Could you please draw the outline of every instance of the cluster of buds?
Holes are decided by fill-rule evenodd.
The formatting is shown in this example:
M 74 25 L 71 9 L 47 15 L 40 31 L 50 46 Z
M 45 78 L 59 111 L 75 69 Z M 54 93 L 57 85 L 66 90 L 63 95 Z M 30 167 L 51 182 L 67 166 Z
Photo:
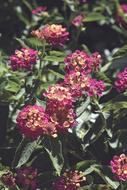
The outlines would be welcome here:
M 39 30 L 32 31 L 32 35 L 42 40 L 42 41 L 44 40 L 53 46 L 63 46 L 65 42 L 69 39 L 68 36 L 69 36 L 69 32 L 67 32 L 66 27 L 65 29 L 62 25 L 54 24 L 50 24 L 52 25 L 47 25 L 42 28 L 43 29 L 37 29 Z
M 19 186 L 23 188 L 21 189 L 27 189 L 36 190 L 38 186 L 38 178 L 37 180 L 38 176 L 38 172 L 37 169 L 33 169 L 32 167 L 25 167 L 21 168 L 17 170 L 16 181 L 18 185 Z
M 40 15 L 41 13 L 46 11 L 47 9 L 47 7 L 45 6 L 41 6 L 37 7 L 37 8 L 32 10 L 32 14 L 35 15 Z
M 42 106 L 33 105 L 35 106 L 29 105 L 25 107 L 19 112 L 17 119 L 17 123 L 20 129 L 20 130 L 26 137 L 34 139 L 41 135 L 52 135 L 56 133 L 54 126 L 51 124 L 50 124 L 48 116 Z
M 117 78 L 115 82 L 115 86 L 116 86 L 118 92 L 122 92 L 126 90 L 127 88 L 127 68 L 125 68 L 124 71 L 120 72 L 117 74 Z
M 29 48 L 22 48 L 21 50 L 17 50 L 16 49 L 15 54 L 10 56 L 11 67 L 13 71 L 15 71 L 21 69 L 30 70 L 32 69 L 34 64 L 36 63 L 37 57 L 37 51 L 34 50 Z
M 3 174 L 1 178 L 0 179 L 5 186 L 10 188 L 14 188 L 16 184 L 15 182 L 16 180 L 13 174 L 11 173 L 13 172 L 8 171 L 7 173 Z
M 114 156 L 112 160 L 111 161 L 111 166 L 112 172 L 116 175 L 117 179 L 124 181 L 127 181 L 127 156 L 124 154 L 119 155 L 121 156 Z
M 86 180 L 86 178 L 84 176 L 83 172 L 75 171 L 68 171 L 70 172 L 66 172 L 53 183 L 53 186 L 54 190 L 78 190 L 80 187 L 80 183 Z

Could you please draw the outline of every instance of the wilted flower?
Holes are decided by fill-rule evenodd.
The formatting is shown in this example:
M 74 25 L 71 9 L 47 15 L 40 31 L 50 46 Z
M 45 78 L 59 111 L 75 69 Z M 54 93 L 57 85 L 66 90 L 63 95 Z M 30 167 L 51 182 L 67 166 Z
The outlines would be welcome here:
M 34 50 L 29 48 L 23 48 L 20 50 L 16 50 L 14 55 L 11 55 L 10 58 L 11 63 L 11 67 L 15 72 L 15 70 L 24 69 L 28 70 L 32 69 L 34 64 L 36 63 L 37 57 L 37 51 Z
M 32 14 L 34 15 L 38 15 L 47 10 L 47 7 L 45 6 L 41 6 L 37 7 L 37 8 L 32 10 Z
M 65 29 L 62 25 L 54 24 L 50 24 L 52 25 L 47 25 L 43 27 L 44 28 L 38 30 L 32 31 L 32 34 L 36 37 L 42 40 L 45 40 L 50 44 L 54 46 L 63 46 L 63 45 L 69 38 L 68 39 L 69 33 L 68 31 L 67 33 L 66 27 Z
M 79 15 L 75 17 L 72 21 L 72 24 L 77 27 L 78 27 L 82 24 L 84 17 L 82 14 L 79 14 Z
M 25 190 L 25 189 L 29 189 L 28 188 L 32 190 L 36 190 L 38 186 L 38 181 L 37 176 L 38 178 L 38 173 L 37 169 L 35 169 L 31 167 L 25 167 L 21 168 L 17 170 L 16 183 Z
M 21 131 L 26 137 L 31 138 L 36 138 L 41 135 L 47 134 L 49 135 L 53 135 L 55 132 L 55 128 L 51 125 L 49 125 L 49 121 L 48 116 L 45 112 L 42 106 L 33 105 L 35 106 L 29 105 L 25 107 L 20 111 L 20 112 L 17 118 L 17 123 Z
M 96 52 L 97 53 L 95 53 L 91 56 L 89 56 L 86 52 L 78 50 L 75 51 L 75 52 L 68 55 L 65 59 L 66 68 L 67 72 L 71 72 L 69 71 L 74 70 L 77 72 L 77 71 L 80 72 L 84 72 L 86 74 L 90 73 L 93 70 L 98 70 L 99 66 L 101 62 L 101 58 L 100 54 Z
M 126 90 L 127 88 L 127 68 L 125 68 L 124 71 L 120 72 L 117 74 L 117 78 L 115 82 L 115 86 L 116 86 L 118 92 L 122 92 Z
M 127 156 L 124 154 L 119 155 L 121 156 L 114 156 L 112 160 L 111 161 L 111 167 L 112 171 L 116 176 L 119 180 L 126 181 L 127 181 Z
M 80 188 L 80 184 L 81 182 L 86 180 L 86 178 L 85 178 L 83 173 L 82 172 L 74 171 L 69 171 L 71 172 L 66 172 L 53 183 L 53 186 L 54 190 L 78 190 Z
M 9 171 L 7 173 L 3 174 L 1 178 L 0 179 L 4 185 L 6 185 L 8 187 L 12 188 L 16 185 L 15 180 L 16 180 L 13 174 Z

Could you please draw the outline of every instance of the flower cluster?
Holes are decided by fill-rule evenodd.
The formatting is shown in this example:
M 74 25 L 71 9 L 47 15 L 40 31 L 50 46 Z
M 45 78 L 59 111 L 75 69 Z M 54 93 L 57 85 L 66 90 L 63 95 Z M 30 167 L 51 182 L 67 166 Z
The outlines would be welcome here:
M 72 21 L 72 24 L 77 27 L 81 26 L 82 22 L 83 22 L 84 16 L 81 14 L 79 14 L 79 15 L 75 17 Z
M 16 181 L 18 185 L 24 189 L 28 189 L 28 188 L 32 190 L 36 190 L 38 186 L 38 181 L 37 176 L 38 178 L 38 173 L 37 169 L 33 169 L 32 167 L 25 167 L 21 168 L 17 170 Z
M 60 84 L 57 84 L 53 86 L 50 86 L 46 93 L 44 94 L 47 98 L 46 112 L 47 112 L 49 116 L 52 123 L 56 126 L 56 129 L 58 132 L 69 131 L 67 130 L 75 125 L 75 114 L 73 108 L 73 101 L 72 95 L 68 87 L 65 87 Z
M 67 32 L 66 28 L 62 27 L 62 25 L 54 24 L 50 24 L 52 25 L 47 25 L 42 28 L 43 29 L 37 29 L 39 30 L 32 31 L 32 34 L 36 37 L 42 40 L 46 40 L 47 42 L 53 46 L 63 46 L 64 43 L 68 40 L 69 32 Z
M 39 15 L 43 12 L 47 10 L 47 7 L 44 6 L 41 6 L 37 7 L 37 8 L 32 10 L 32 14 L 35 15 Z
M 66 74 L 64 78 L 64 83 L 70 87 L 70 90 L 73 96 L 78 97 L 80 97 L 84 92 L 89 96 L 101 96 L 103 91 L 105 90 L 105 86 L 103 82 L 104 81 L 93 79 L 88 75 L 90 75 L 92 71 L 98 71 L 101 61 L 101 57 L 99 53 L 97 52 L 93 53 L 92 56 L 89 56 L 86 52 L 77 50 L 75 52 L 69 55 L 65 58 L 66 70 L 67 71 Z
M 10 188 L 11 188 L 15 187 L 16 183 L 15 182 L 16 180 L 12 173 L 9 171 L 5 174 L 4 173 L 0 179 L 4 185 L 5 185 Z
M 122 92 L 126 90 L 127 88 L 127 68 L 125 68 L 124 71 L 120 72 L 117 74 L 117 78 L 115 82 L 115 86 L 116 86 L 118 92 Z
M 36 63 L 37 57 L 37 51 L 34 50 L 29 48 L 23 48 L 20 50 L 16 50 L 14 55 L 11 55 L 10 58 L 11 66 L 12 70 L 16 71 L 15 70 L 23 69 L 28 70 L 32 69 L 34 64 Z
M 112 160 L 111 161 L 111 167 L 112 171 L 116 176 L 119 180 L 126 181 L 127 179 L 127 156 L 124 154 L 119 155 L 121 156 L 114 156 Z
M 91 56 L 89 56 L 86 52 L 78 50 L 75 51 L 75 52 L 68 55 L 65 59 L 66 69 L 68 73 L 71 70 L 75 70 L 77 73 L 77 71 L 86 73 L 87 74 L 91 72 L 93 70 L 97 71 L 99 68 L 101 62 L 101 58 L 100 54 L 96 52 L 97 53 L 95 53 Z
M 84 176 L 82 172 L 74 171 L 69 171 L 71 172 L 66 172 L 53 183 L 54 190 L 78 190 L 80 187 L 80 183 L 85 180 L 87 179 L 84 177 L 82 176 Z
M 26 137 L 31 138 L 36 138 L 41 135 L 48 134 L 53 135 L 55 133 L 55 129 L 52 124 L 51 126 L 49 122 L 48 116 L 42 106 L 33 105 L 35 106 L 29 105 L 25 107 L 20 111 L 20 112 L 17 118 L 17 123 L 21 131 Z

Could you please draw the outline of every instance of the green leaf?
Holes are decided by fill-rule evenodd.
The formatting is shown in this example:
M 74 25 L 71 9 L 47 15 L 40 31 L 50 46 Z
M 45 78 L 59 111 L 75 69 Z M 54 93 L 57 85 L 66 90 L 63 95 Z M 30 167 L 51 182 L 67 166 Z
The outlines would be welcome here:
M 126 55 L 127 55 L 127 45 L 122 46 L 124 47 L 119 48 L 116 52 L 115 54 L 114 52 L 113 59 L 118 59 Z
M 60 176 L 62 168 L 63 168 L 64 163 L 64 159 L 62 153 L 62 145 L 61 141 L 56 138 L 49 138 L 45 139 L 44 143 L 44 147 L 50 158 L 52 162 L 53 166 L 55 169 L 58 175 Z
M 19 145 L 16 151 L 15 156 L 13 162 L 13 167 L 19 168 L 20 167 L 26 163 L 29 159 L 32 154 L 37 147 L 37 146 L 39 143 L 39 139 L 35 140 L 31 142 L 30 140 L 24 138 Z
M 99 13 L 91 13 L 84 18 L 84 22 L 93 22 L 97 21 L 106 20 L 106 17 Z
M 13 93 L 17 93 L 20 89 L 20 85 L 17 83 L 13 81 L 9 80 L 7 85 L 5 86 L 5 90 L 6 90 Z
M 17 40 L 21 46 L 25 48 L 29 48 L 28 47 L 23 40 L 19 38 L 15 38 L 16 42 Z
M 53 55 L 48 55 L 44 57 L 45 62 L 46 61 L 57 62 L 63 62 L 64 61 L 64 57 L 61 57 Z
M 40 40 L 36 38 L 32 37 L 31 38 L 27 38 L 25 41 L 27 45 L 32 47 L 33 48 L 38 48 L 43 47 L 43 42 Z
M 59 78 L 64 79 L 64 75 L 61 74 L 55 71 L 49 69 L 49 70 L 51 73 Z

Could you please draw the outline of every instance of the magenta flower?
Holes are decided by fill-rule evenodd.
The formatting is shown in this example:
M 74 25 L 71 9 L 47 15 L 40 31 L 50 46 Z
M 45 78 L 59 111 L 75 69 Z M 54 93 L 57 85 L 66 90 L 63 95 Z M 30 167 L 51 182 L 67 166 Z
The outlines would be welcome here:
M 99 81 L 95 79 L 93 79 L 89 76 L 83 73 L 72 71 L 71 72 L 66 74 L 64 79 L 64 83 L 70 87 L 70 90 L 73 96 L 77 98 L 81 96 L 85 93 L 89 96 L 100 96 L 98 97 L 102 96 L 103 91 L 105 90 L 105 86 L 103 82 L 104 81 L 99 80 Z
M 36 37 L 42 40 L 46 40 L 47 42 L 53 46 L 63 46 L 65 42 L 69 39 L 68 36 L 69 36 L 69 32 L 67 32 L 66 27 L 65 29 L 62 25 L 54 24 L 50 24 L 52 25 L 47 25 L 43 28 L 38 30 L 33 31 L 32 34 Z
M 69 171 L 71 172 L 66 172 L 60 177 L 55 181 L 54 180 L 53 186 L 54 190 L 78 190 L 80 188 L 80 184 L 81 182 L 87 180 L 85 179 L 87 178 L 83 177 L 83 173 L 82 172 L 74 171 Z
M 60 132 L 69 131 L 67 130 L 75 125 L 75 118 L 76 116 L 73 109 L 73 105 L 74 99 L 73 101 L 72 95 L 69 88 L 67 87 L 65 87 L 60 84 L 55 84 L 57 85 L 50 86 L 46 93 L 44 94 L 47 98 L 46 112 L 49 116 L 51 121 L 56 127 L 57 131 Z
M 55 85 L 49 86 L 48 90 L 44 93 L 44 96 L 47 97 L 48 101 L 51 101 L 59 104 L 61 107 L 66 106 L 71 107 L 73 102 L 74 102 L 74 100 L 71 93 L 69 88 L 64 86 L 61 84 L 57 84 Z
M 37 180 L 38 176 L 38 172 L 37 169 L 33 169 L 32 167 L 23 167 L 17 170 L 16 182 L 20 187 L 24 189 L 28 189 L 28 188 L 32 190 L 36 190 L 38 186 L 38 178 Z
M 81 26 L 82 22 L 83 22 L 84 16 L 81 14 L 79 14 L 79 15 L 75 17 L 72 21 L 72 24 L 77 27 Z
M 39 15 L 43 12 L 47 10 L 47 7 L 45 6 L 41 6 L 37 7 L 37 8 L 32 10 L 32 14 L 35 15 Z
M 31 70 L 33 67 L 35 63 L 36 65 L 37 55 L 37 51 L 34 50 L 29 48 L 23 48 L 20 50 L 16 50 L 14 55 L 11 55 L 10 57 L 11 67 L 13 71 L 15 71 L 20 69 Z
M 96 70 L 97 71 L 99 67 L 101 62 L 101 58 L 100 54 L 96 52 L 97 53 L 95 53 L 91 56 L 89 56 L 86 52 L 78 50 L 74 51 L 76 52 L 70 54 L 65 58 L 66 70 L 68 72 L 70 72 L 72 70 L 78 72 L 84 72 L 86 74 L 90 73 L 92 70 Z
M 17 118 L 17 125 L 19 126 L 20 130 L 26 137 L 34 139 L 41 135 L 47 134 L 48 135 L 52 135 L 54 134 L 56 129 L 52 126 L 54 125 L 50 125 L 48 116 L 45 112 L 42 106 L 33 105 L 35 106 L 29 105 L 25 107 L 20 111 L 20 112 Z
M 122 92 L 126 90 L 127 88 L 127 68 L 125 68 L 124 71 L 120 72 L 117 74 L 117 78 L 115 82 L 115 86 L 116 86 L 118 92 Z
M 127 181 L 127 156 L 124 154 L 119 155 L 121 156 L 114 156 L 110 163 L 111 165 L 112 172 L 116 175 L 117 179 L 124 181 Z
M 15 181 L 16 180 L 13 174 L 12 174 L 9 170 L 8 173 L 2 175 L 2 177 L 0 179 L 4 185 L 5 185 L 10 188 L 14 188 L 16 184 Z

